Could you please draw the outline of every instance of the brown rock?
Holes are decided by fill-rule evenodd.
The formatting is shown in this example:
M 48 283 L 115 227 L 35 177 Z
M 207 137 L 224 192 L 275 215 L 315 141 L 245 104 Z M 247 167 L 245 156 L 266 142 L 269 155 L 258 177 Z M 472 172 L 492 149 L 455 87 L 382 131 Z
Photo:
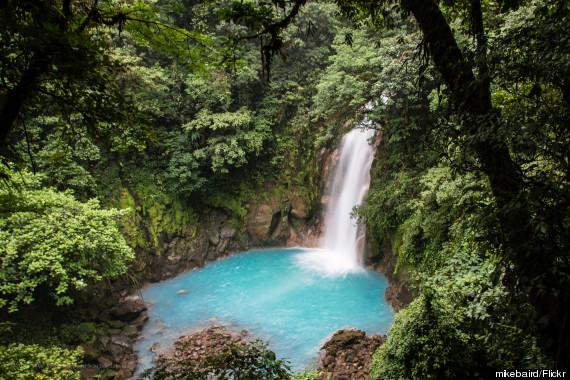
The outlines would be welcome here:
M 292 200 L 290 214 L 294 217 L 298 219 L 303 219 L 307 217 L 307 210 L 308 206 L 306 201 L 302 198 L 301 197 L 297 197 Z
M 220 238 L 226 240 L 224 239 L 228 239 L 233 238 L 236 234 L 237 230 L 235 227 L 227 226 L 222 226 L 220 232 Z
M 150 349 L 151 352 L 156 353 L 161 349 L 161 347 L 160 343 L 157 342 L 153 343 L 153 344 Z
M 96 360 L 99 355 L 99 351 L 91 345 L 86 343 L 84 343 L 80 345 L 82 348 L 84 352 L 84 360 L 87 362 L 91 362 Z
M 95 368 L 83 367 L 80 370 L 80 375 L 82 379 L 89 379 L 96 378 L 97 374 L 97 370 Z
M 258 206 L 250 216 L 249 215 L 247 226 L 247 230 L 250 236 L 253 241 L 265 241 L 270 230 L 272 218 L 273 218 L 273 211 L 271 205 L 263 204 Z
M 220 233 L 217 228 L 216 228 L 209 232 L 209 241 L 212 246 L 216 246 L 219 244 L 220 240 Z
M 132 341 L 128 336 L 124 334 L 119 334 L 121 335 L 114 335 L 110 337 L 110 342 L 115 345 L 120 346 L 132 352 Z
M 104 368 L 109 368 L 113 365 L 113 361 L 106 357 L 99 357 L 98 359 L 97 357 L 97 362 Z
M 364 332 L 354 329 L 344 329 L 336 332 L 323 346 L 326 351 L 326 355 L 321 361 L 320 371 L 324 371 L 322 375 L 317 378 L 320 380 L 326 380 L 328 375 L 331 380 L 358 379 L 366 380 L 370 379 L 367 368 L 372 364 L 372 356 L 379 346 L 385 341 L 385 337 L 381 337 L 377 335 L 366 337 Z
M 146 305 L 142 302 L 138 300 L 129 299 L 122 302 L 114 308 L 109 311 L 113 316 L 122 321 L 128 322 L 132 322 L 140 316 L 142 312 L 147 310 Z
M 132 322 L 132 326 L 133 324 L 140 332 L 144 326 L 144 325 L 149 318 L 146 314 L 142 314 Z

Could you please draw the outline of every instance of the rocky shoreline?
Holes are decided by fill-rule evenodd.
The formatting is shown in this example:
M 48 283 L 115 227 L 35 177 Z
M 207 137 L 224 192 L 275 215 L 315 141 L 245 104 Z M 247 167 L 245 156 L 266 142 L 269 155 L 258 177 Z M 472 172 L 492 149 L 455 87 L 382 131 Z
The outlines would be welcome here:
M 95 340 L 80 344 L 84 352 L 83 365 L 80 370 L 81 377 L 86 379 L 97 378 L 104 378 L 127 379 L 133 376 L 138 364 L 138 356 L 134 350 L 133 343 L 139 338 L 144 325 L 148 319 L 146 314 L 147 306 L 141 301 L 135 297 L 127 297 L 114 307 L 99 314 L 97 318 L 97 323 L 84 323 L 86 329 L 89 325 L 94 331 Z
M 364 331 L 351 328 L 347 328 L 335 332 L 320 349 L 325 351 L 319 360 L 317 370 L 320 374 L 318 380 L 366 380 L 370 378 L 368 370 L 372 362 L 372 356 L 379 346 L 386 340 L 385 336 L 374 335 L 367 337 Z M 171 368 L 175 368 L 179 366 L 198 368 L 203 365 L 206 358 L 216 356 L 232 346 L 245 346 L 251 341 L 247 330 L 236 331 L 220 325 L 213 325 L 209 328 L 179 337 L 172 346 L 163 350 L 157 342 L 148 348 L 155 353 L 155 361 L 161 365 Z

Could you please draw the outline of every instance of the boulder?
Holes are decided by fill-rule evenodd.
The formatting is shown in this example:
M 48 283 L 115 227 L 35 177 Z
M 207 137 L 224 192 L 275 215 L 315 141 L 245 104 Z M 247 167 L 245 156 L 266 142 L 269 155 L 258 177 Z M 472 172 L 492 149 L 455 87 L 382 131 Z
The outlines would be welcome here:
M 266 204 L 262 204 L 256 208 L 254 212 L 249 216 L 247 226 L 247 231 L 251 237 L 252 241 L 265 241 L 270 230 L 271 224 L 273 217 L 273 211 L 271 206 Z
M 156 342 L 154 343 L 153 343 L 150 349 L 151 352 L 156 353 L 160 351 L 161 347 L 160 343 Z
M 139 331 L 143 329 L 144 325 L 149 318 L 146 314 L 142 314 L 132 322 L 132 326 L 133 324 Z
M 110 342 L 115 345 L 120 346 L 132 352 L 133 348 L 132 347 L 132 341 L 128 336 L 124 334 L 119 334 L 121 335 L 114 335 L 110 337 Z
M 120 363 L 123 359 L 125 356 L 125 349 L 122 347 L 118 345 L 114 344 L 109 344 L 108 349 L 109 351 L 112 355 L 113 361 L 116 363 Z
M 122 321 L 128 322 L 132 322 L 140 316 L 142 312 L 147 310 L 146 306 L 142 301 L 129 299 L 120 303 L 112 309 L 110 311 L 111 315 L 118 319 Z
M 122 363 L 122 366 L 130 372 L 130 376 L 135 371 L 137 366 L 138 360 L 138 356 L 135 354 L 131 354 L 126 356 Z
M 277 223 L 273 222 L 274 224 L 271 234 L 270 241 L 276 242 L 280 242 L 285 241 L 289 238 L 290 234 L 290 228 L 289 221 L 287 216 L 282 216 L 279 212 L 273 216 L 277 218 Z
M 97 358 L 97 362 L 104 368 L 108 368 L 112 367 L 113 363 L 114 362 L 110 359 L 106 357 L 102 356 L 102 357 Z
M 81 346 L 84 352 L 83 356 L 85 361 L 88 362 L 92 362 L 96 360 L 99 356 L 99 351 L 90 344 L 86 343 L 83 343 L 79 346 Z
M 97 378 L 97 370 L 94 368 L 85 367 L 81 367 L 80 370 L 80 375 L 82 379 L 90 379 Z
M 336 356 L 337 351 L 346 349 L 354 346 L 358 344 L 361 340 L 365 338 L 366 334 L 365 332 L 360 330 L 354 329 L 343 329 L 334 333 L 332 337 L 320 348 L 325 350 L 328 356 Z
M 238 230 L 234 227 L 228 226 L 222 226 L 220 232 L 220 238 L 224 240 L 226 240 L 234 237 L 237 231 Z
M 219 244 L 220 240 L 220 233 L 217 228 L 215 228 L 209 232 L 209 241 L 212 246 L 216 246 Z
M 107 336 L 100 338 L 101 344 L 104 346 L 102 347 L 107 347 L 108 344 L 110 340 L 111 339 Z
M 308 207 L 307 203 L 304 199 L 300 197 L 297 197 L 292 200 L 290 214 L 294 217 L 298 219 L 304 219 L 308 216 L 307 211 Z

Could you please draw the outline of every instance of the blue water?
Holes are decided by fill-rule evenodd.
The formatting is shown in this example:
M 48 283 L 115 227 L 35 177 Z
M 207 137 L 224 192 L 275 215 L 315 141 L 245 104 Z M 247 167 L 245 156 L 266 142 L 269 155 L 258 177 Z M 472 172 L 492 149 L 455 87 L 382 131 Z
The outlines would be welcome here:
M 232 255 L 223 260 L 206 265 L 203 269 L 190 271 L 175 278 L 143 288 L 142 295 L 145 301 L 151 304 L 148 311 L 149 319 L 135 348 L 139 350 L 139 357 L 142 367 L 150 367 L 152 354 L 149 349 L 154 342 L 159 342 L 164 349 L 180 336 L 209 327 L 213 324 L 226 325 L 231 329 L 248 329 L 250 338 L 265 340 L 278 357 L 289 361 L 293 369 L 301 369 L 316 363 L 320 347 L 333 332 L 344 327 L 354 327 L 365 331 L 369 334 L 386 334 L 393 319 L 393 313 L 383 297 L 387 282 L 384 276 L 374 271 L 364 270 L 336 275 L 320 271 L 304 264 L 306 256 L 323 252 L 300 248 L 256 250 Z

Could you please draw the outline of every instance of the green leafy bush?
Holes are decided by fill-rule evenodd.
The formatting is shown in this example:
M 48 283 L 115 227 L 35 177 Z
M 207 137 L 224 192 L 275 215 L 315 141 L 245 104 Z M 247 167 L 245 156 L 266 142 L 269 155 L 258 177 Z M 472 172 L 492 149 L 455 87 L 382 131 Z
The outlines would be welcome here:
M 190 360 L 174 362 L 161 362 L 156 367 L 144 372 L 141 378 L 155 380 L 177 379 L 194 380 L 204 380 L 213 378 L 220 379 L 231 379 L 248 380 L 269 379 L 281 380 L 290 378 L 290 368 L 285 361 L 276 359 L 275 353 L 267 348 L 267 345 L 258 340 L 244 346 L 230 345 L 217 355 L 209 356 L 199 362 Z
M 18 310 L 18 305 L 31 303 L 34 299 L 34 293 L 41 288 L 48 291 L 59 305 L 73 303 L 72 294 L 107 277 L 115 277 L 127 271 L 126 262 L 134 257 L 132 250 L 127 244 L 116 226 L 116 220 L 126 212 L 115 209 L 103 210 L 95 198 L 84 203 L 77 201 L 69 192 L 60 192 L 39 186 L 39 179 L 25 172 L 18 174 L 13 173 L 13 183 L 0 191 L 0 307 L 7 307 L 10 312 Z
M 5 379 L 34 380 L 42 379 L 61 380 L 65 380 L 80 379 L 79 371 L 78 369 L 83 352 L 81 348 L 75 350 L 71 350 L 55 346 L 45 347 L 37 345 L 27 345 L 14 343 L 6 346 L 0 346 L 0 378 Z
M 459 329 L 462 316 L 449 308 L 442 300 L 435 298 L 432 294 L 426 293 L 415 300 L 405 309 L 397 314 L 387 340 L 374 355 L 371 375 L 373 379 L 433 379 L 460 378 L 473 364 L 472 352 L 469 343 L 470 337 Z

